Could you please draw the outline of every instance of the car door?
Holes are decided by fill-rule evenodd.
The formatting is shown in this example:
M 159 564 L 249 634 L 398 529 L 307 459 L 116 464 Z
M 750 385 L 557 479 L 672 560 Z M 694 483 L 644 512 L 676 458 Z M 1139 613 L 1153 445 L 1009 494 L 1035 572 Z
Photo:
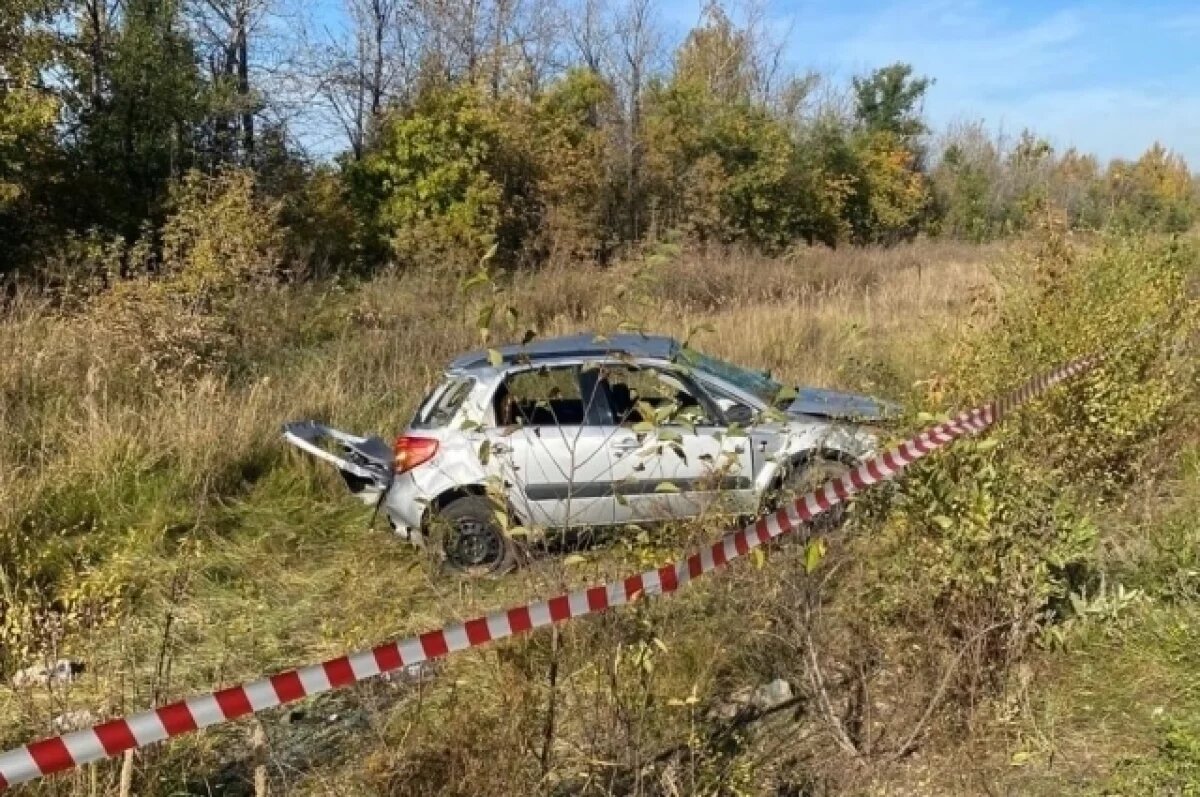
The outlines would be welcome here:
M 638 366 L 622 363 L 604 366 L 605 391 L 615 423 L 610 444 L 616 523 L 634 523 L 693 517 L 717 508 L 740 513 L 754 510 L 752 450 L 748 438 L 728 432 L 713 401 L 689 376 L 665 366 Z
M 611 425 L 605 423 L 603 399 L 597 397 L 594 384 L 585 396 L 581 386 L 579 365 L 537 365 L 510 373 L 495 394 L 496 425 L 487 431 L 490 450 L 490 468 L 503 479 L 509 500 L 533 526 L 553 528 L 610 524 L 614 522 L 614 498 L 611 488 L 610 436 Z

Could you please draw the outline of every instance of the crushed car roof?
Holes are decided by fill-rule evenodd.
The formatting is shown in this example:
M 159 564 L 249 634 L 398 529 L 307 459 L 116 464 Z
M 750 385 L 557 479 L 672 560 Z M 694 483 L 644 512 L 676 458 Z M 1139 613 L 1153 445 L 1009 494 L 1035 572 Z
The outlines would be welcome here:
M 671 360 L 681 346 L 675 339 L 666 336 L 630 334 L 603 335 L 585 334 L 533 340 L 527 344 L 496 347 L 505 363 L 511 363 L 519 358 L 533 360 L 569 357 L 594 357 L 618 353 L 640 358 Z M 460 355 L 449 364 L 452 369 L 469 369 L 490 365 L 488 349 L 481 349 Z

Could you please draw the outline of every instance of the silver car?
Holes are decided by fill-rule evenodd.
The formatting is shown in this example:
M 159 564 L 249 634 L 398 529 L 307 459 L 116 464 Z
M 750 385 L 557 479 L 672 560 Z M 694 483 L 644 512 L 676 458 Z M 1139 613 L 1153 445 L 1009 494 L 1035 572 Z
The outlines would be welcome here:
M 718 511 L 744 517 L 761 511 L 779 492 L 847 468 L 873 451 L 876 441 L 869 425 L 893 414 L 896 406 L 867 397 L 821 390 L 787 388 L 769 376 L 704 354 L 667 337 L 625 334 L 612 336 L 578 335 L 465 354 L 450 363 L 441 382 L 424 398 L 408 428 L 390 446 L 378 437 L 360 437 L 311 421 L 288 423 L 283 430 L 287 441 L 337 467 L 351 490 L 366 502 L 383 508 L 395 533 L 420 545 L 432 540 L 450 568 L 473 573 L 501 571 L 514 562 L 513 537 L 549 530 L 637 524 L 687 518 Z

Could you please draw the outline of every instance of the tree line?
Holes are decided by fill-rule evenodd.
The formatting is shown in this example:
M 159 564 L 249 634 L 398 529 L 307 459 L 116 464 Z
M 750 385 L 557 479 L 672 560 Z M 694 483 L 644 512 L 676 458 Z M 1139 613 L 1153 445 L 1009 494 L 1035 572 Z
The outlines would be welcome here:
M 1008 141 L 976 123 L 934 133 L 923 116 L 923 100 L 933 81 L 898 63 L 853 78 L 847 85 L 785 68 L 782 43 L 771 38 L 761 8 L 710 3 L 683 39 L 670 36 L 653 0 L 343 0 L 337 11 L 279 0 L 6 0 L 0 14 L 0 271 L 41 273 L 72 269 L 80 245 L 152 252 L 162 249 L 164 223 L 198 179 L 243 188 L 248 174 L 256 202 L 277 220 L 290 269 L 307 272 L 472 263 L 487 250 L 515 266 L 561 259 L 609 260 L 631 246 L 671 238 L 706 246 L 740 245 L 776 253 L 797 245 L 887 245 L 923 234 L 985 240 L 1022 231 L 1052 212 L 1081 230 L 1119 224 L 1176 232 L 1192 225 L 1198 205 L 1197 183 L 1183 159 L 1156 144 L 1135 161 L 1101 161 L 1071 148 L 1061 152 L 1030 131 Z

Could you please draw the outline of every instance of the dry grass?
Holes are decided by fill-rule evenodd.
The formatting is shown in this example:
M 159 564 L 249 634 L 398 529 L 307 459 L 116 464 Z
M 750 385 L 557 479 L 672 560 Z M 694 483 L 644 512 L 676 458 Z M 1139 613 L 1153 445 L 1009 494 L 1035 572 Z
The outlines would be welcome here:
M 67 691 L 35 694 L 0 691 L 0 747 L 49 731 L 50 720 L 68 707 L 115 713 L 310 661 L 502 604 L 673 557 L 684 540 L 673 534 L 587 553 L 581 565 L 549 560 L 504 581 L 464 583 L 433 577 L 415 552 L 366 526 L 366 512 L 344 500 L 332 473 L 283 451 L 277 425 L 295 417 L 321 417 L 349 429 L 395 432 L 450 356 L 479 344 L 474 321 L 480 302 L 437 275 L 396 275 L 361 284 L 280 289 L 233 305 L 221 321 L 237 333 L 198 370 L 143 356 L 155 337 L 115 334 L 106 310 L 67 314 L 39 297 L 18 297 L 0 327 L 0 426 L 0 517 L 6 628 L 0 662 L 5 673 L 49 655 L 70 654 L 88 660 L 90 674 Z M 762 765 L 695 746 L 702 708 L 751 678 L 772 678 L 769 666 L 737 655 L 738 639 L 769 626 L 735 595 L 735 582 L 717 581 L 667 601 L 564 629 L 558 654 L 544 635 L 452 661 L 434 686 L 416 690 L 376 686 L 312 704 L 294 729 L 280 711 L 266 717 L 276 784 L 296 793 L 441 793 L 677 793 L 752 785 Z M 810 384 L 868 389 L 902 398 L 914 380 L 928 375 L 947 342 L 968 322 L 973 294 L 990 290 L 988 267 L 1004 250 L 920 243 L 885 251 L 803 252 L 782 260 L 709 255 L 652 256 L 605 271 L 578 269 L 517 276 L 504 284 L 503 300 L 520 309 L 518 324 L 543 334 L 615 329 L 621 321 L 682 336 L 706 323 L 699 347 Z M 234 789 L 251 729 L 239 724 L 177 742 L 138 758 L 138 793 L 177 793 L 210 779 Z M 102 794 L 116 781 L 115 764 L 49 782 L 35 793 Z M 328 723 L 338 743 L 291 752 L 314 718 L 335 713 L 354 718 L 349 726 Z M 549 765 L 542 768 L 550 660 L 558 658 L 557 716 Z M 674 747 L 691 752 L 656 765 L 650 760 Z M 759 579 L 764 594 L 782 586 Z

